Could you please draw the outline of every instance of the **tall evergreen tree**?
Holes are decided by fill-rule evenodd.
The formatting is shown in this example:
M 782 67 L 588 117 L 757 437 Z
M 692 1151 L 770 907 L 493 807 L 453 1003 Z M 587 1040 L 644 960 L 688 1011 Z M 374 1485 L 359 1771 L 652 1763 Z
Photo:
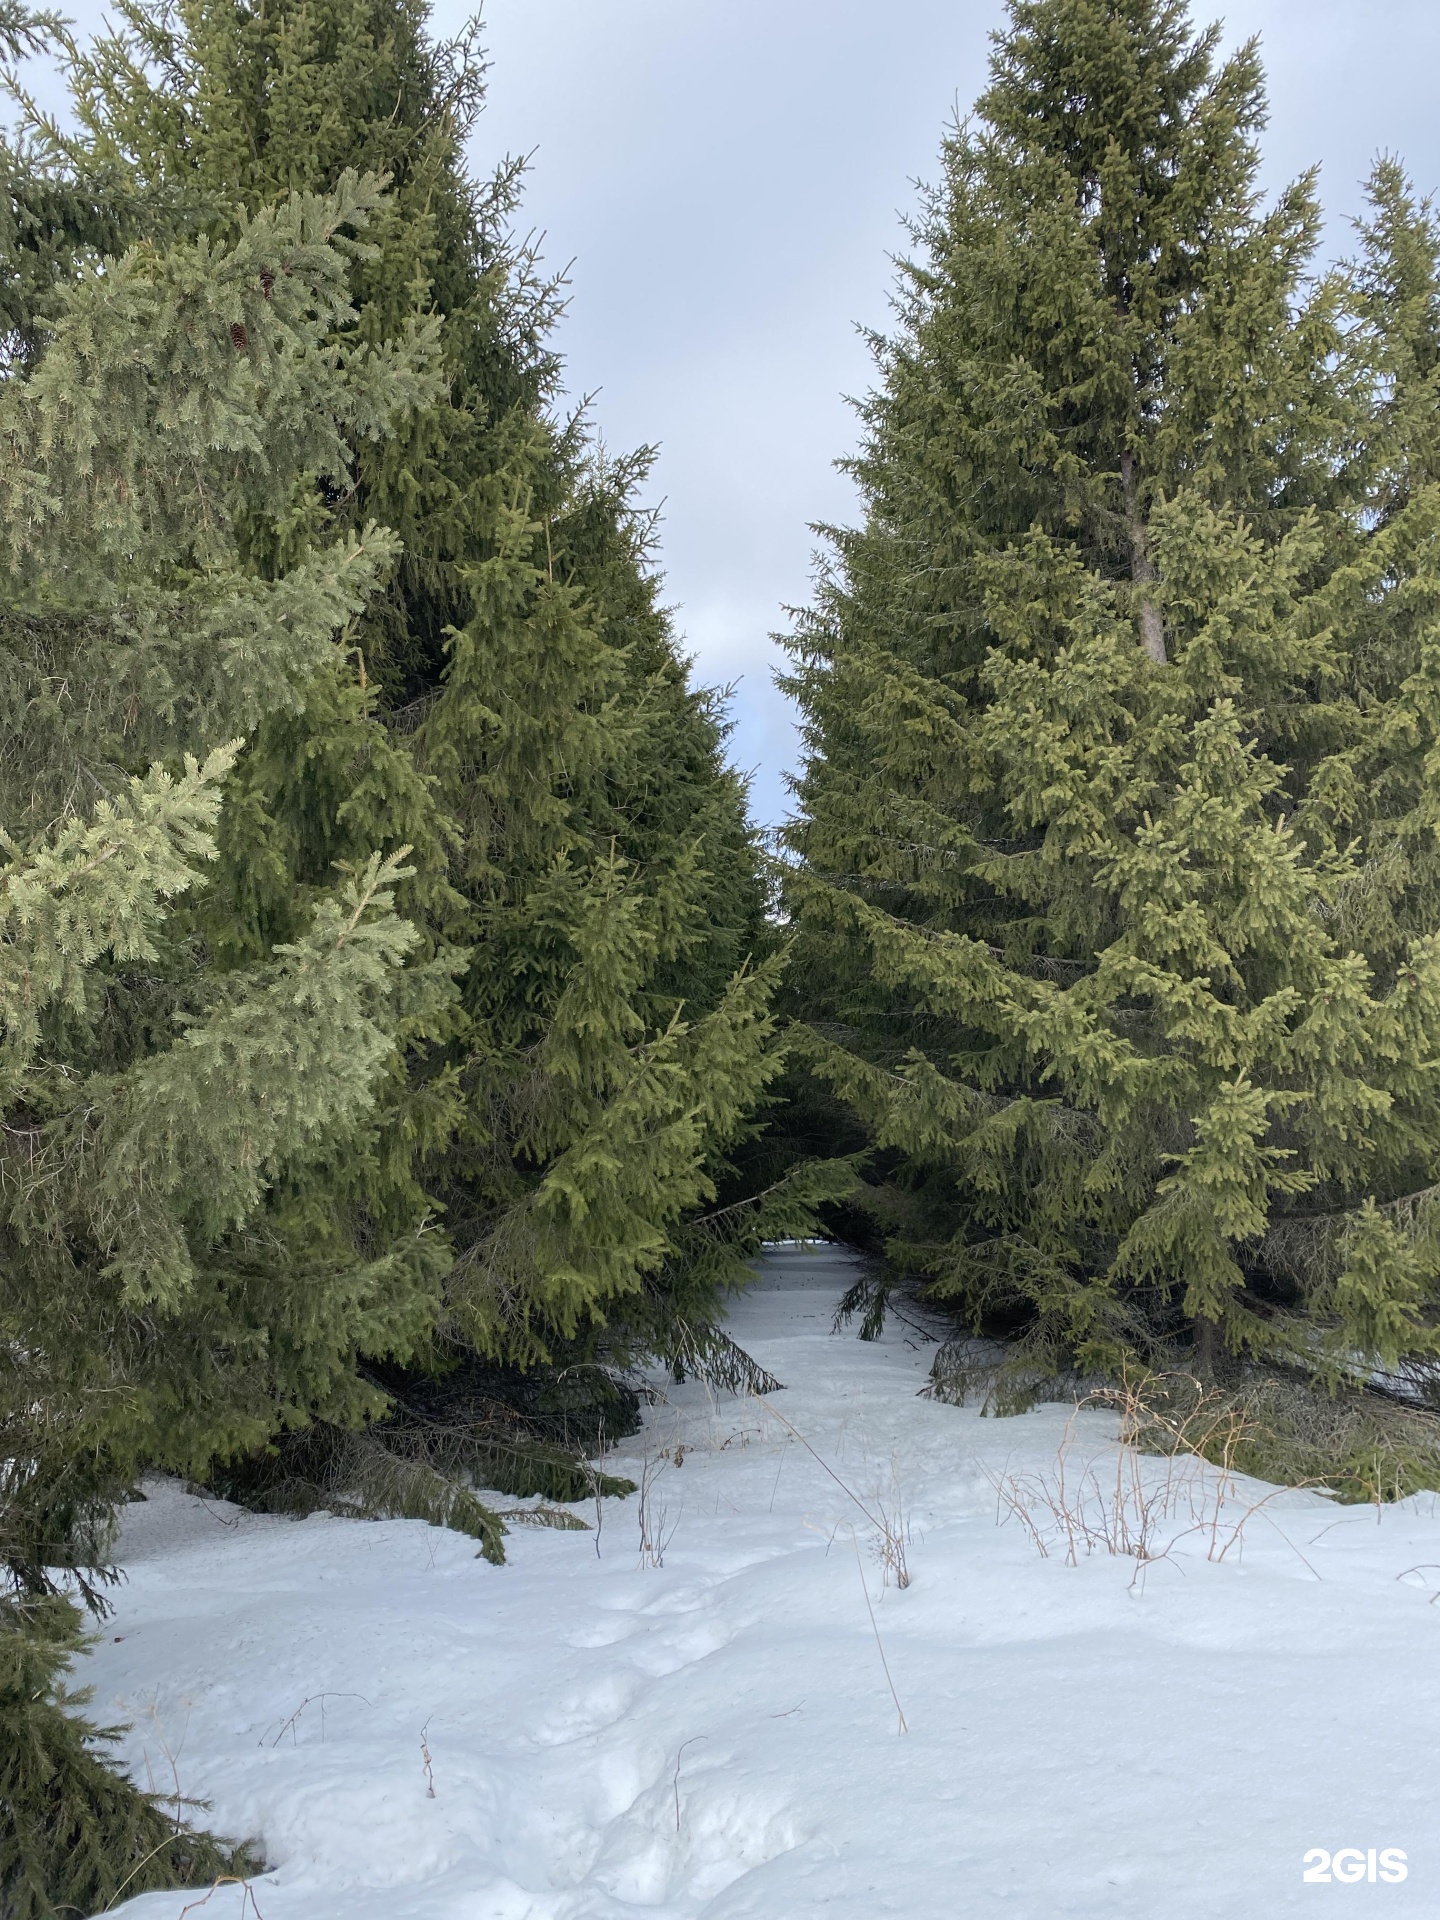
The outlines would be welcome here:
M 353 1366 L 356 1348 L 405 1353 L 427 1336 L 434 1316 L 433 1261 L 424 1246 L 359 1258 L 308 1194 L 309 1169 L 362 1152 L 387 1060 L 455 995 L 447 965 L 408 961 L 417 937 L 392 909 L 403 858 L 373 855 L 317 893 L 293 938 L 248 967 L 217 963 L 194 905 L 216 860 L 222 789 L 241 742 L 272 713 L 293 711 L 395 559 L 395 536 L 372 525 L 311 541 L 283 567 L 258 571 L 246 557 L 252 527 L 286 525 L 317 474 L 344 487 L 355 442 L 380 436 L 438 389 L 436 328 L 417 326 L 396 342 L 358 340 L 350 327 L 345 273 L 380 189 L 347 173 L 330 196 L 296 195 L 240 224 L 227 244 L 144 245 L 57 278 L 37 305 L 39 347 L 0 376 L 0 688 L 0 1465 L 0 1906 L 20 1916 L 94 1905 L 224 1861 L 96 1761 L 55 1680 L 78 1635 L 74 1610 L 55 1592 L 56 1568 L 72 1565 L 88 1592 L 116 1497 L 145 1465 L 201 1471 L 213 1456 L 262 1443 L 283 1420 L 358 1418 L 365 1400 Z
M 438 322 L 447 391 L 383 447 L 357 446 L 353 487 L 314 495 L 294 537 L 375 517 L 398 532 L 405 548 L 386 595 L 367 612 L 348 660 L 331 659 L 302 710 L 262 726 L 228 784 L 210 937 L 237 956 L 261 955 L 284 939 L 335 859 L 405 841 L 416 871 L 398 896 L 437 961 L 468 952 L 458 1006 L 444 1040 L 410 1048 L 360 1183 L 398 1229 L 428 1217 L 453 1258 L 440 1319 L 441 1347 L 524 1368 L 583 1357 L 603 1334 L 611 1350 L 705 1344 L 718 1292 L 761 1235 L 801 1223 L 825 1179 L 803 1171 L 753 1206 L 727 1160 L 774 1065 L 762 898 L 741 784 L 723 762 L 724 723 L 713 696 L 691 688 L 650 568 L 649 524 L 634 502 L 648 457 L 607 463 L 580 420 L 557 417 L 559 367 L 548 341 L 558 290 L 507 234 L 519 179 L 513 165 L 477 185 L 462 158 L 483 94 L 473 40 L 433 45 L 418 0 L 327 0 L 249 8 L 191 0 L 172 11 L 126 0 L 116 29 L 71 63 L 84 137 L 70 152 L 85 172 L 137 181 L 157 208 L 189 203 L 213 236 L 298 186 L 321 188 L 347 165 L 382 170 L 394 184 L 357 286 L 360 337 L 379 337 L 417 315 Z M 260 544 L 265 564 L 282 562 L 286 546 Z
M 245 562 L 237 521 L 284 518 L 317 470 L 342 483 L 350 462 L 346 434 L 375 434 L 435 386 L 433 329 L 400 347 L 332 346 L 346 313 L 344 224 L 363 220 L 378 194 L 348 175 L 333 200 L 298 197 L 248 223 L 230 247 L 138 248 L 69 288 L 40 365 L 0 389 L 5 415 L 4 815 L 7 823 L 4 1190 L 6 1201 L 5 1309 L 16 1405 L 52 1361 L 71 1382 L 77 1407 L 102 1377 L 115 1394 L 94 1393 L 98 1452 L 114 1451 L 120 1476 L 148 1457 L 197 1471 L 212 1453 L 269 1436 L 279 1409 L 356 1399 L 349 1363 L 368 1316 L 402 1347 L 428 1327 L 428 1255 L 417 1253 L 405 1285 L 390 1251 L 377 1264 L 337 1257 L 332 1222 L 307 1207 L 288 1170 L 355 1148 L 398 1034 L 452 995 L 445 967 L 396 969 L 415 937 L 389 910 L 398 861 L 335 876 L 291 941 L 251 968 L 216 967 L 188 897 L 213 854 L 221 784 L 241 739 L 272 710 L 299 709 L 315 674 L 394 557 L 394 537 L 374 527 L 316 544 L 278 574 L 260 575 Z
M 879 1153 L 871 1196 L 897 1267 L 919 1271 L 978 1322 L 1024 1330 L 1014 1365 L 1024 1378 L 1192 1347 L 1203 1371 L 1234 1355 L 1282 1358 L 1333 1382 L 1378 1364 L 1427 1370 L 1440 1342 L 1440 1251 L 1432 1191 L 1440 1170 L 1440 927 L 1434 883 L 1437 229 L 1394 165 L 1378 169 L 1358 267 L 1315 277 L 1320 215 L 1309 175 L 1266 209 L 1255 186 L 1264 94 L 1254 45 L 1217 60 L 1218 28 L 1195 34 L 1179 0 L 1014 0 L 975 116 L 945 140 L 942 185 L 924 201 L 854 469 L 866 506 L 864 525 L 834 534 L 833 560 L 792 642 L 808 737 L 789 897 L 803 931 L 794 989 L 811 1017 L 813 1067 L 863 1115 Z

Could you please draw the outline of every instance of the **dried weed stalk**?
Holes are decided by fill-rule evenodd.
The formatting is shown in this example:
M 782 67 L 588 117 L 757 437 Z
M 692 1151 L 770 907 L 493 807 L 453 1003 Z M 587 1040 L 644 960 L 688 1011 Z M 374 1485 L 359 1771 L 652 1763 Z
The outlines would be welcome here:
M 997 1519 L 1016 1518 L 1044 1558 L 1061 1549 L 1069 1566 L 1098 1551 L 1137 1560 L 1137 1576 L 1146 1564 L 1168 1556 L 1185 1538 L 1202 1537 L 1208 1561 L 1222 1562 L 1241 1543 L 1248 1522 L 1287 1487 L 1277 1486 L 1247 1502 L 1239 1492 L 1243 1459 L 1261 1443 L 1253 1410 L 1245 1400 L 1185 1376 L 1141 1374 L 1095 1390 L 1077 1404 L 1059 1444 L 1053 1469 L 1021 1473 L 987 1473 L 997 1495 Z M 1113 1455 L 1078 1458 L 1078 1414 L 1091 1407 L 1118 1411 L 1121 1428 Z M 1147 1464 L 1145 1454 L 1161 1456 L 1165 1465 Z
M 897 1485 L 888 1498 L 878 1495 L 863 1499 L 791 1422 L 760 1393 L 754 1398 L 811 1457 L 863 1515 L 871 1527 L 887 1584 L 892 1580 L 898 1589 L 906 1589 L 910 1583 L 907 1559 L 908 1526 Z

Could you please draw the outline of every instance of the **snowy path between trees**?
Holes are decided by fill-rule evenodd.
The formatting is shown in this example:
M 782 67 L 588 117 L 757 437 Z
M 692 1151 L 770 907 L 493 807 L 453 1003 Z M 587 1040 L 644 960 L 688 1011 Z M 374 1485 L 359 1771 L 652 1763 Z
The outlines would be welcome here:
M 475 1558 L 472 1542 L 420 1524 L 253 1517 L 162 1485 L 127 1511 L 116 1610 L 85 1672 L 98 1718 L 134 1720 L 123 1751 L 140 1779 L 211 1799 L 216 1830 L 259 1838 L 274 1871 L 209 1897 L 208 1920 L 520 1920 L 768 1920 L 1090 1915 L 1155 1920 L 1329 1912 L 1440 1915 L 1440 1502 L 1428 1494 L 1379 1513 L 1292 1490 L 1253 1513 L 1222 1562 L 1212 1556 L 1263 1488 L 1243 1482 L 1218 1528 L 1204 1488 L 1190 1483 L 1151 1542 L 1172 1552 L 1147 1566 L 1101 1549 L 1069 1566 L 1063 1537 L 1043 1556 L 1020 1518 L 997 1526 L 996 1476 L 1053 1488 L 1069 1417 L 1071 1495 L 1092 1459 L 1091 1528 L 1113 1520 L 1115 1416 L 1050 1407 L 1004 1422 L 918 1398 L 932 1354 L 924 1334 L 894 1319 L 875 1344 L 830 1329 L 846 1259 L 827 1250 L 783 1249 L 731 1314 L 734 1336 L 786 1385 L 767 1405 L 675 1387 L 608 1465 L 648 1482 L 643 1552 L 638 1498 L 605 1501 L 600 1534 L 513 1529 L 504 1569 Z M 1403 1848 L 1405 1883 L 1302 1884 L 1303 1853 Z M 910 1586 L 887 1585 L 883 1537 L 852 1495 L 879 1520 L 904 1521 Z M 168 1893 L 126 1903 L 125 1920 L 175 1920 L 198 1896 Z M 1144 1461 L 1143 1501 L 1166 1482 L 1167 1462 Z

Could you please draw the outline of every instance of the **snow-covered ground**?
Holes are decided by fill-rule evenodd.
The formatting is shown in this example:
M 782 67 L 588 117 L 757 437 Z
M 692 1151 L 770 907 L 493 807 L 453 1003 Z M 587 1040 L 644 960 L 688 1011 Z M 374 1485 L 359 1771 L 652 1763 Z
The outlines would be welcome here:
M 916 1397 L 932 1355 L 923 1332 L 895 1321 L 878 1344 L 829 1330 L 847 1267 L 839 1254 L 795 1248 L 770 1255 L 761 1283 L 734 1308 L 732 1332 L 787 1388 L 767 1405 L 676 1387 L 610 1465 L 649 1484 L 640 1500 L 606 1501 L 599 1533 L 512 1531 L 506 1568 L 475 1559 L 472 1542 L 417 1524 L 257 1518 L 161 1486 L 128 1513 L 116 1612 L 89 1664 L 97 1715 L 134 1721 L 125 1752 L 140 1778 L 211 1799 L 216 1829 L 259 1838 L 273 1869 L 250 1890 L 222 1886 L 203 1909 L 208 1920 L 407 1920 L 768 1920 L 1090 1915 L 1159 1920 L 1333 1912 L 1440 1915 L 1440 1508 L 1430 1495 L 1376 1513 L 1289 1491 L 1239 1520 L 1265 1489 L 1243 1484 L 1218 1523 L 1207 1483 L 1148 1459 L 1138 1495 L 1118 1459 L 1111 1416 L 1054 1408 L 1001 1422 Z M 1152 1562 L 1097 1548 L 1069 1565 L 1057 1494 L 1063 1450 L 1067 1506 L 1086 1511 L 1091 1532 L 1147 1529 Z M 1405 1881 L 1302 1883 L 1302 1854 L 1339 1851 L 1342 1876 L 1388 1847 L 1407 1855 Z M 194 1897 L 167 1893 L 124 1905 L 127 1920 L 176 1920 Z M 885 1565 L 887 1525 L 909 1567 L 903 1590 Z M 1008 1479 L 1028 1524 L 995 1490 Z

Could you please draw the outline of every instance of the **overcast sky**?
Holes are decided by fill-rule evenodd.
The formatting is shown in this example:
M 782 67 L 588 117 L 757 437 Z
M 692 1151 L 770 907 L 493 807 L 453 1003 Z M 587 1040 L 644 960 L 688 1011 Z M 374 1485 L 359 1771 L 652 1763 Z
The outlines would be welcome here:
M 987 0 L 487 0 L 490 97 L 473 149 L 477 169 L 508 153 L 534 153 L 524 219 L 545 233 L 548 260 L 575 265 L 560 340 L 573 393 L 594 393 L 593 419 L 611 448 L 658 444 L 653 496 L 664 499 L 663 563 L 680 630 L 706 681 L 736 683 L 734 757 L 754 773 L 754 812 L 765 823 L 786 811 L 782 774 L 796 756 L 791 718 L 770 682 L 783 606 L 805 598 L 815 542 L 808 523 L 849 517 L 853 497 L 831 463 L 854 443 L 855 426 L 843 396 L 866 387 L 869 363 L 856 323 L 883 324 L 900 213 L 914 203 L 913 179 L 931 177 L 943 123 L 984 85 L 989 33 L 1004 10 Z M 1261 35 L 1272 105 L 1265 177 L 1272 186 L 1317 160 L 1337 251 L 1359 202 L 1357 184 L 1379 149 L 1405 156 L 1422 190 L 1440 189 L 1440 7 L 1435 0 L 1236 0 L 1224 14 L 1229 41 Z M 436 29 L 451 32 L 469 8 L 440 0 Z M 94 19 L 101 7 L 72 1 L 69 10 Z
M 989 33 L 1004 10 L 987 0 L 489 0 L 490 105 L 477 133 L 475 161 L 534 150 L 526 210 L 555 262 L 575 261 L 561 342 L 573 391 L 595 393 L 594 419 L 612 447 L 658 443 L 654 493 L 664 499 L 663 562 L 680 629 L 706 680 L 735 683 L 736 760 L 754 773 L 757 818 L 774 822 L 786 808 L 782 773 L 796 758 L 791 716 L 771 683 L 782 606 L 805 598 L 815 542 L 809 523 L 852 515 L 852 491 L 831 465 L 856 436 L 846 396 L 867 386 L 870 366 L 856 323 L 883 324 L 901 212 L 914 204 L 913 179 L 931 177 L 943 123 L 984 85 Z M 1440 7 L 1432 0 L 1237 0 L 1224 15 L 1229 41 L 1261 34 L 1272 101 L 1266 173 L 1272 185 L 1318 160 L 1336 247 L 1360 201 L 1356 186 L 1381 148 L 1406 156 L 1422 189 L 1440 188 Z

